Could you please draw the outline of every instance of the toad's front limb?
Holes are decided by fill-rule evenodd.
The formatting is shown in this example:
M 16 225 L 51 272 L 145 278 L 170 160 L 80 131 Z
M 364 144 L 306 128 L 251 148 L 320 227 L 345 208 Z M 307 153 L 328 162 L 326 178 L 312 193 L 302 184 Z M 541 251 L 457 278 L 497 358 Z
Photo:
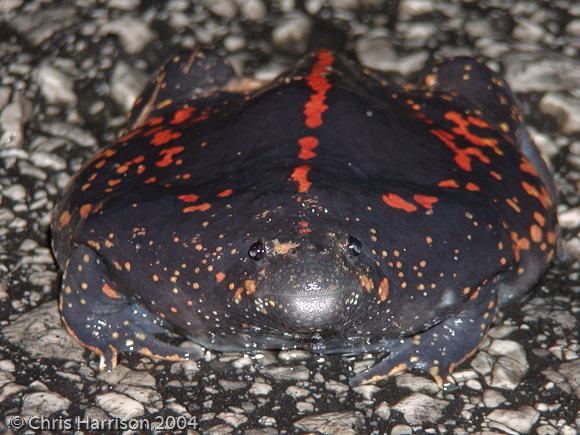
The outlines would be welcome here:
M 68 262 L 64 273 L 59 305 L 62 319 L 68 331 L 86 347 L 100 356 L 100 370 L 110 370 L 116 367 L 118 353 L 124 351 L 137 351 L 142 355 L 174 361 L 188 359 L 198 359 L 202 356 L 200 351 L 173 346 L 156 338 L 155 334 L 168 332 L 162 325 L 162 321 L 139 305 L 131 301 L 117 290 L 117 286 L 110 276 L 107 266 L 99 255 L 92 248 L 83 245 L 76 247 Z
M 495 280 L 490 287 L 484 286 L 471 295 L 470 303 L 457 315 L 450 317 L 419 333 L 402 339 L 389 341 L 389 355 L 383 360 L 369 369 L 351 378 L 350 382 L 352 386 L 378 381 L 410 369 L 429 373 L 441 388 L 446 377 L 454 371 L 457 366 L 474 353 L 493 320 L 497 311 L 497 294 Z

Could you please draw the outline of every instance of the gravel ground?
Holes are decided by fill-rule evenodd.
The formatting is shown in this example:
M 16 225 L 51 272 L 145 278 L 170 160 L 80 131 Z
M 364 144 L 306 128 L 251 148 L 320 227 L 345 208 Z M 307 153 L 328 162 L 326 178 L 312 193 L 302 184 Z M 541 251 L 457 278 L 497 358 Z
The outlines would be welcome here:
M 580 6 L 572 0 L 546 2 L 383 0 L 219 0 L 154 2 L 147 0 L 114 0 L 42 1 L 0 0 L 0 398 L 0 433 L 13 431 L 8 422 L 39 415 L 52 416 L 64 426 L 69 417 L 148 419 L 178 415 L 191 417 L 189 433 L 390 433 L 395 434 L 453 432 L 576 434 L 579 426 L 580 364 L 578 342 L 580 227 L 580 62 Z M 124 127 L 124 116 L 149 75 L 174 51 L 199 44 L 214 46 L 226 55 L 241 75 L 269 80 L 311 48 L 329 45 L 368 66 L 387 72 L 395 81 L 412 80 L 431 58 L 459 54 L 483 55 L 492 67 L 503 72 L 522 102 L 534 138 L 553 166 L 560 195 L 559 217 L 563 230 L 561 255 L 527 301 L 506 311 L 472 361 L 455 373 L 457 388 L 441 392 L 429 378 L 407 374 L 376 385 L 349 388 L 347 377 L 373 363 L 377 355 L 323 357 L 303 351 L 210 354 L 202 362 L 166 363 L 131 356 L 112 374 L 99 374 L 95 357 L 79 347 L 61 327 L 56 308 L 59 274 L 49 248 L 48 228 L 51 212 L 67 180 L 98 147 L 114 139 Z M 44 433 L 58 432 L 55 426 Z

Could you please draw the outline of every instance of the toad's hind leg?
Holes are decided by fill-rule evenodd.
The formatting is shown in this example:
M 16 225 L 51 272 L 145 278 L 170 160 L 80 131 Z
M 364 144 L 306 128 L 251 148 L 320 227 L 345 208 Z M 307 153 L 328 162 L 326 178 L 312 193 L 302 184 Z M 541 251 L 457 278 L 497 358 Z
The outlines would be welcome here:
M 402 339 L 391 347 L 389 355 L 383 360 L 369 369 L 351 378 L 350 382 L 352 386 L 378 381 L 408 370 L 416 370 L 429 373 L 441 388 L 446 377 L 454 371 L 456 367 L 471 356 L 475 351 L 494 318 L 497 310 L 497 294 L 494 289 L 485 298 L 478 295 L 469 303 L 466 309 L 456 316 L 451 317 L 416 335 Z
M 110 370 L 116 367 L 118 353 L 123 351 L 138 352 L 146 356 L 169 360 L 198 359 L 202 356 L 200 350 L 183 348 L 169 344 L 155 337 L 156 334 L 169 332 L 162 326 L 162 321 L 139 305 L 132 302 L 116 290 L 116 284 L 110 279 L 106 265 L 95 251 L 85 246 L 79 246 L 74 251 L 65 268 L 59 304 L 62 319 L 69 333 L 81 342 L 81 344 L 100 356 L 99 369 Z

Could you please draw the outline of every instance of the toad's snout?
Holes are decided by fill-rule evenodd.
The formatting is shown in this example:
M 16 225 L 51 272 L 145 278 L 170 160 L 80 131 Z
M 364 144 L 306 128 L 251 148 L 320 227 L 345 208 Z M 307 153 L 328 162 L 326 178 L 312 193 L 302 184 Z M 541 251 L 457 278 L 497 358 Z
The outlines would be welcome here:
M 274 307 L 275 312 L 269 318 L 287 332 L 299 333 L 330 332 L 342 328 L 349 304 L 357 299 L 353 296 L 361 292 L 358 278 L 361 266 L 349 252 L 348 237 L 343 243 L 331 243 L 318 240 L 303 240 L 299 243 L 276 244 L 277 255 L 272 255 L 263 266 L 263 272 L 259 280 L 259 289 L 255 294 L 268 302 L 269 306 Z

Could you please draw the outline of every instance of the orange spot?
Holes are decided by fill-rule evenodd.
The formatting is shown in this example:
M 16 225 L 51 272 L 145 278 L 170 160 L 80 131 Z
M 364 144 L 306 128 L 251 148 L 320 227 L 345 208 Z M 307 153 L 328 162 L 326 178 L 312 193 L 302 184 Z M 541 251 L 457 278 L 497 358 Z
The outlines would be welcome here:
M 112 187 L 121 183 L 122 181 L 122 179 L 111 179 L 109 180 L 108 180 L 107 184 Z
M 223 198 L 230 196 L 233 192 L 233 190 L 231 189 L 225 189 L 217 194 L 218 197 Z
M 155 126 L 160 124 L 163 123 L 164 119 L 163 117 L 152 117 L 147 121 L 147 125 L 151 126 Z
M 179 195 L 177 198 L 185 202 L 196 202 L 199 198 L 199 196 L 195 194 L 186 194 L 182 195 Z
M 162 130 L 156 133 L 151 141 L 151 144 L 157 146 L 163 145 L 169 142 L 182 136 L 182 132 L 174 132 L 168 129 Z
M 538 212 L 534 212 L 533 216 L 536 221 L 540 226 L 544 226 L 545 224 L 545 219 L 543 215 Z
M 310 165 L 302 165 L 295 168 L 292 173 L 291 178 L 294 181 L 298 183 L 298 192 L 302 193 L 307 192 L 310 187 L 312 183 L 308 179 L 308 174 L 311 168 Z
M 318 146 L 319 142 L 317 138 L 313 136 L 306 136 L 299 139 L 298 142 L 301 148 L 298 156 L 300 159 L 307 160 L 315 157 L 316 153 L 311 151 Z
M 439 201 L 440 200 L 436 197 L 417 194 L 413 196 L 413 198 L 416 202 L 422 206 L 427 209 L 432 209 L 433 204 Z
M 435 135 L 454 152 L 455 156 L 454 160 L 460 168 L 466 171 L 471 171 L 472 169 L 471 156 L 478 158 L 482 163 L 489 164 L 490 160 L 487 156 L 478 149 L 473 147 L 469 147 L 461 149 L 455 144 L 453 135 L 443 130 L 432 129 L 431 133 Z
M 92 208 L 92 205 L 90 204 L 84 204 L 84 205 L 80 207 L 79 213 L 81 217 L 81 218 L 86 219 L 86 218 L 89 214 Z
M 508 197 L 505 201 L 510 207 L 518 213 L 522 212 L 521 211 L 520 207 L 517 204 L 513 199 L 509 198 Z
M 511 234 L 511 238 L 513 242 L 512 247 L 512 248 L 516 262 L 519 262 L 520 258 L 520 251 L 523 250 L 528 250 L 529 248 L 529 240 L 526 238 L 519 238 L 518 234 L 512 230 Z
M 128 171 L 128 170 L 132 165 L 140 163 L 144 161 L 144 159 L 145 159 L 143 155 L 139 155 L 133 159 L 123 164 L 116 169 L 116 173 L 121 174 L 122 174 Z
M 180 146 L 176 146 L 178 147 L 175 147 L 164 149 L 160 151 L 160 155 L 162 156 L 162 159 L 156 162 L 156 166 L 161 167 L 166 167 L 173 163 L 173 156 L 183 151 L 184 147 Z
M 108 297 L 112 299 L 120 299 L 122 296 L 116 291 L 112 288 L 106 283 L 104 283 L 102 287 L 102 292 Z
M 134 137 L 139 135 L 142 133 L 142 129 L 138 128 L 140 129 L 136 129 L 129 132 L 120 137 L 118 141 L 120 142 L 124 142 L 128 141 Z
M 309 223 L 305 221 L 300 221 L 298 222 L 299 230 L 299 234 L 304 235 L 304 234 L 308 234 L 312 232 L 312 230 L 307 227 L 309 227 Z
M 185 213 L 200 211 L 206 211 L 211 208 L 211 204 L 207 203 L 201 203 L 203 204 L 189 206 L 181 210 Z
M 100 169 L 106 165 L 107 162 L 104 158 L 103 160 L 99 160 L 99 161 L 95 163 L 95 169 Z
M 536 169 L 529 161 L 526 157 L 522 156 L 520 166 L 520 170 L 533 176 L 537 176 L 538 174 Z
M 447 180 L 443 180 L 438 183 L 439 188 L 440 187 L 451 188 L 457 188 L 459 187 L 458 183 L 454 180 L 453 179 L 449 179 Z
M 245 280 L 244 283 L 244 285 L 246 289 L 246 293 L 249 295 L 253 294 L 256 290 L 256 281 L 254 280 Z
M 541 228 L 537 225 L 533 224 L 530 228 L 530 236 L 532 240 L 536 243 L 540 243 L 542 240 L 542 232 Z
M 217 283 L 221 283 L 225 278 L 226 277 L 225 273 L 221 272 L 219 272 L 215 275 Z
M 480 128 L 489 128 L 489 125 L 481 119 L 470 116 L 465 120 L 460 113 L 452 111 L 445 114 L 445 118 L 454 122 L 457 126 L 452 129 L 453 132 L 466 138 L 471 143 L 475 145 L 492 148 L 496 155 L 503 155 L 503 151 L 497 146 L 498 140 L 491 138 L 483 138 L 474 134 L 469 131 L 469 126 L 473 125 Z
M 176 125 L 174 124 L 179 124 L 184 122 L 191 117 L 191 116 L 195 111 L 196 109 L 192 107 L 185 107 L 181 109 L 180 109 L 175 112 L 173 117 L 170 123 Z
M 498 173 L 494 171 L 490 171 L 490 175 L 499 181 L 501 181 L 503 177 Z
M 322 50 L 318 52 L 316 63 L 313 66 L 311 72 L 307 78 L 307 82 L 311 89 L 315 92 L 306 104 L 304 109 L 304 113 L 306 117 L 305 123 L 308 128 L 316 128 L 322 126 L 322 113 L 327 110 L 328 106 L 324 103 L 326 99 L 326 94 L 331 87 L 331 85 L 325 76 L 334 60 L 334 56 L 328 50 Z
M 388 297 L 389 293 L 389 282 L 387 278 L 386 277 L 381 280 L 379 287 L 379 297 L 381 301 L 385 301 Z
M 63 211 L 59 217 L 59 228 L 62 228 L 70 223 L 72 216 L 68 211 Z
M 154 176 L 153 176 L 149 178 L 144 181 L 144 184 L 151 184 L 156 182 L 157 180 L 158 179 Z
M 547 191 L 543 187 L 541 194 L 536 187 L 526 181 L 522 181 L 521 185 L 528 194 L 529 195 L 539 200 L 543 207 L 547 209 L 552 205 L 552 201 Z
M 466 189 L 470 191 L 480 191 L 480 187 L 478 185 L 471 182 L 468 182 L 466 185 Z
M 406 201 L 399 196 L 393 193 L 389 193 L 387 194 L 383 194 L 382 197 L 383 202 L 384 202 L 391 207 L 404 210 L 409 213 L 417 210 L 416 206 Z

